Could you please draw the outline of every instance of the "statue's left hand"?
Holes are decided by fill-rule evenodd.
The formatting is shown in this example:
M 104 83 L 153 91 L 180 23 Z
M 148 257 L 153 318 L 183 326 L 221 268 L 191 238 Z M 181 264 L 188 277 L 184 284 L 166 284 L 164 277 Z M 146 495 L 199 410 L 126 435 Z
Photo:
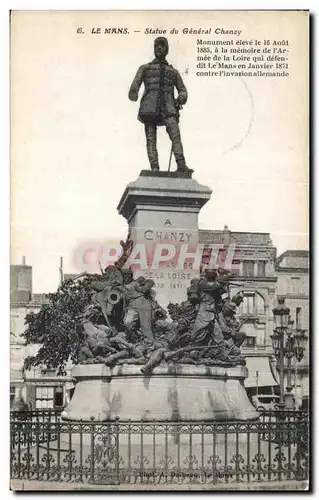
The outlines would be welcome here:
M 130 93 L 129 91 L 129 99 L 132 101 L 136 102 L 138 99 L 138 93 L 136 92 L 131 91 Z

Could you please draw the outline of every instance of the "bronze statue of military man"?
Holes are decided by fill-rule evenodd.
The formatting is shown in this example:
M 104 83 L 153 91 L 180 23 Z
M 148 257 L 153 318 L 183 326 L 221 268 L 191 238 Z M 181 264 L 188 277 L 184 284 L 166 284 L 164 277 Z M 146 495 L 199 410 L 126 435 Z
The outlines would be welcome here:
M 136 102 L 138 98 L 138 93 L 142 83 L 144 83 L 144 93 L 142 97 L 139 110 L 138 119 L 144 124 L 145 130 L 148 156 L 151 168 L 154 172 L 159 170 L 157 146 L 157 126 L 165 126 L 168 134 L 172 142 L 172 150 L 174 154 L 177 165 L 177 171 L 190 174 L 194 171 L 187 167 L 185 161 L 179 126 L 179 110 L 186 102 L 188 97 L 186 88 L 178 71 L 165 60 L 169 50 L 167 38 L 163 37 L 157 37 L 154 42 L 154 49 L 155 59 L 139 68 L 130 88 L 129 93 L 129 99 Z M 178 92 L 177 98 L 174 97 L 174 89 L 176 88 Z

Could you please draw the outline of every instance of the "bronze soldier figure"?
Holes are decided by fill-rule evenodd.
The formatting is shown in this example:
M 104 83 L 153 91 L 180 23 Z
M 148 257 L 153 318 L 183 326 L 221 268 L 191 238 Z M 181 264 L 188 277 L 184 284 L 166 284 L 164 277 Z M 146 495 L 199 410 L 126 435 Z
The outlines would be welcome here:
M 134 329 L 139 326 L 146 341 L 146 339 L 152 344 L 156 345 L 158 344 L 152 332 L 152 322 L 153 310 L 156 306 L 152 289 L 155 284 L 153 280 L 146 280 L 142 275 L 135 280 L 133 280 L 125 286 L 125 294 L 127 307 L 125 312 L 124 325 L 127 332 L 130 338 Z
M 177 171 L 190 174 L 194 171 L 187 167 L 185 161 L 179 126 L 179 109 L 187 102 L 187 91 L 179 72 L 165 60 L 169 49 L 166 37 L 157 37 L 154 42 L 154 48 L 155 60 L 141 66 L 138 70 L 129 91 L 129 99 L 136 102 L 138 98 L 138 93 L 142 83 L 144 83 L 144 93 L 141 100 L 138 118 L 144 124 L 145 130 L 148 156 L 152 170 L 158 171 L 159 169 L 157 146 L 157 126 L 165 126 L 168 134 L 172 142 L 172 150 L 174 154 L 177 165 Z M 174 87 L 178 92 L 178 96 L 175 100 L 174 93 Z

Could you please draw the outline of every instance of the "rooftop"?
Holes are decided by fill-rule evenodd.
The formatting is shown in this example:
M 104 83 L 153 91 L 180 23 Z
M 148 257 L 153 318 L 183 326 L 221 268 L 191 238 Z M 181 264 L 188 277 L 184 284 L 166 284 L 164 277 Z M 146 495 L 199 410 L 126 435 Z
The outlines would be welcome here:
M 289 271 L 289 269 L 294 270 L 309 271 L 309 250 L 287 250 L 278 257 L 276 261 L 276 266 L 277 270 Z

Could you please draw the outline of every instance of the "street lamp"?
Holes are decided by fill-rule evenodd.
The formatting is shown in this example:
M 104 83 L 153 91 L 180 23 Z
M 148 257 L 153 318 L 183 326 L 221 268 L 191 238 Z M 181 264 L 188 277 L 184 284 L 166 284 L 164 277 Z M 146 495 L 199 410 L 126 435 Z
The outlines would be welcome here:
M 299 363 L 302 359 L 304 354 L 304 349 L 301 343 L 305 340 L 304 330 L 299 330 L 293 331 L 294 322 L 290 316 L 290 309 L 285 304 L 285 298 L 281 297 L 278 300 L 278 305 L 273 310 L 275 323 L 275 327 L 272 337 L 271 335 L 274 352 L 279 370 L 280 384 L 280 396 L 279 405 L 280 409 L 294 409 L 295 404 L 294 397 L 292 393 L 292 358 L 295 357 Z M 284 381 L 285 357 L 287 360 L 287 378 L 286 395 L 285 392 Z
M 295 353 L 294 347 L 295 341 L 293 334 L 293 326 L 294 322 L 289 315 L 288 323 L 286 340 L 284 348 L 284 354 L 287 359 L 287 382 L 285 398 L 285 405 L 287 409 L 294 409 L 295 403 L 294 397 L 292 393 L 292 358 L 294 357 Z
M 274 352 L 279 368 L 280 386 L 280 396 L 279 405 L 280 409 L 284 409 L 285 405 L 284 400 L 284 336 L 288 328 L 288 325 L 290 309 L 285 306 L 285 299 L 281 297 L 282 298 L 278 298 L 278 305 L 273 310 L 274 317 L 275 323 L 275 327 L 274 332 L 272 336 L 272 340 Z

